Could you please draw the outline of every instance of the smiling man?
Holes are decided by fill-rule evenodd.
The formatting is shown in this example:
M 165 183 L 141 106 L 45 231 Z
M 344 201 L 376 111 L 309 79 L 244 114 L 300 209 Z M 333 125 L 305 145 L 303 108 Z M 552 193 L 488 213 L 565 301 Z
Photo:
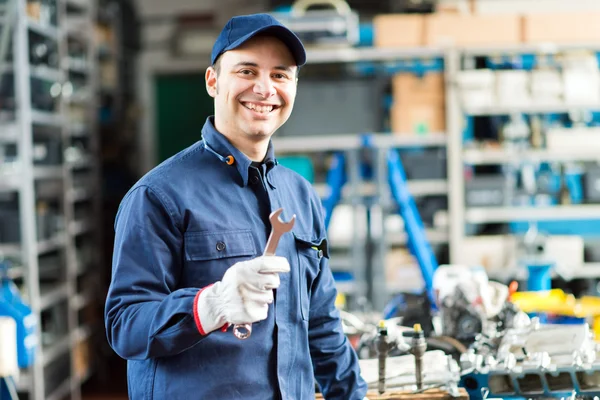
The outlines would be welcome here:
M 307 60 L 301 40 L 268 14 L 234 17 L 225 26 L 213 48 L 211 64 L 205 74 L 207 92 L 214 98 L 215 114 L 207 120 L 202 130 L 202 140 L 157 166 L 133 186 L 122 201 L 116 220 L 112 279 L 106 303 L 105 318 L 108 340 L 113 349 L 128 362 L 129 398 L 134 399 L 256 399 L 314 400 L 315 379 L 327 399 L 351 400 L 363 399 L 367 387 L 360 375 L 357 357 L 343 333 L 339 313 L 335 307 L 336 289 L 328 261 L 329 255 L 321 203 L 310 184 L 298 174 L 278 164 L 270 138 L 292 113 L 296 92 L 298 69 Z M 283 221 L 297 216 L 292 232 L 282 236 L 275 256 L 261 256 L 271 229 L 269 214 L 278 208 L 284 208 Z M 232 333 L 232 324 L 253 323 L 252 335 L 243 341 Z

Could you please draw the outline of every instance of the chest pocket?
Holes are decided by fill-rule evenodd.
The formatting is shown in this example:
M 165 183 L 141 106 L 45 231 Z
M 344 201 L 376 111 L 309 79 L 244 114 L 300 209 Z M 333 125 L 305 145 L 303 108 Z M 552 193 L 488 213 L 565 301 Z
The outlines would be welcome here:
M 301 304 L 301 316 L 303 320 L 308 321 L 309 317 L 311 291 L 312 285 L 317 276 L 320 271 L 320 263 L 323 256 L 328 257 L 328 251 L 325 239 L 315 239 L 308 236 L 294 233 L 296 248 L 298 256 L 299 274 L 298 288 L 299 292 L 299 297 Z
M 252 258 L 257 255 L 250 230 L 233 230 L 231 231 L 207 232 L 186 232 L 184 240 L 185 270 L 183 278 L 186 284 L 190 286 L 202 287 L 221 279 L 228 268 L 236 262 Z

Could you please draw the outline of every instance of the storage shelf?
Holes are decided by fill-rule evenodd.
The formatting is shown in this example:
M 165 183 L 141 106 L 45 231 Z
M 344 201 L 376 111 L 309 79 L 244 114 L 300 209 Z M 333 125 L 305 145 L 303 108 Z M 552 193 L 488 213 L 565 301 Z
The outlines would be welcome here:
M 31 66 L 30 69 L 32 77 L 54 82 L 61 82 L 65 79 L 65 74 L 59 70 L 47 67 L 41 66 Z
M 46 348 L 42 348 L 42 362 L 45 367 L 54 361 L 62 355 L 68 352 L 71 348 L 72 340 L 70 335 L 67 335 Z
M 64 124 L 65 120 L 62 116 L 56 113 L 49 112 L 45 111 L 41 111 L 34 110 L 32 113 L 32 120 L 33 124 L 48 126 L 60 127 Z
M 92 334 L 92 329 L 90 326 L 86 325 L 84 326 L 80 326 L 75 329 L 71 337 L 72 343 L 75 344 L 86 340 L 90 338 Z
M 301 137 L 280 137 L 272 139 L 276 153 L 292 153 L 322 151 L 339 151 L 357 149 L 364 147 L 363 138 L 358 134 L 324 135 L 326 136 L 309 135 Z M 433 133 L 422 136 L 398 133 L 396 134 L 388 134 L 376 133 L 371 136 L 371 144 L 376 147 L 381 148 L 401 148 L 424 147 L 435 147 L 446 146 L 447 142 L 447 136 L 443 133 Z
M 32 19 L 27 19 L 27 26 L 29 30 L 36 33 L 49 39 L 55 40 L 59 40 L 59 31 L 57 27 L 42 24 Z
M 23 13 L 17 13 L 16 29 L 12 32 L 13 62 L 0 64 L 0 70 L 12 72 L 16 83 L 26 83 L 14 86 L 16 110 L 0 112 L 0 142 L 17 143 L 15 163 L 8 157 L 0 165 L 0 191 L 17 191 L 19 196 L 19 219 L 24 225 L 20 242 L 0 245 L 0 250 L 10 250 L 25 266 L 11 273 L 11 277 L 32 273 L 33 277 L 40 275 L 43 279 L 26 280 L 24 299 L 34 306 L 35 319 L 42 322 L 42 313 L 47 313 L 63 325 L 64 336 L 51 329 L 53 342 L 45 341 L 35 365 L 25 371 L 27 381 L 19 384 L 31 400 L 57 400 L 80 397 L 80 385 L 88 372 L 69 368 L 58 375 L 48 373 L 60 363 L 72 360 L 76 355 L 75 342 L 92 333 L 79 329 L 79 315 L 76 310 L 85 306 L 93 296 L 94 290 L 83 290 L 75 296 L 74 289 L 77 285 L 75 272 L 82 268 L 77 247 L 83 246 L 75 236 L 96 228 L 98 211 L 96 201 L 85 221 L 73 221 L 78 201 L 89 199 L 92 195 L 91 187 L 97 190 L 97 177 L 91 177 L 85 182 L 86 190 L 72 187 L 77 180 L 75 168 L 98 167 L 95 153 L 74 164 L 65 163 L 46 165 L 40 164 L 25 156 L 36 150 L 38 134 L 53 140 L 59 139 L 67 147 L 75 145 L 71 139 L 75 137 L 89 138 L 91 148 L 95 148 L 97 143 L 96 119 L 98 74 L 96 54 L 95 28 L 97 17 L 97 0 L 57 0 L 56 15 L 57 26 L 51 26 L 43 16 L 38 20 Z M 56 100 L 55 105 L 35 105 L 33 96 L 36 82 L 50 85 L 76 79 L 75 86 L 82 89 Z M 38 239 L 44 222 L 35 216 L 38 201 L 51 196 L 51 202 L 57 201 L 62 211 L 55 218 L 64 228 L 49 237 Z M 27 48 L 33 35 L 51 46 L 59 58 L 56 68 L 46 66 L 29 64 L 31 49 Z M 74 273 L 51 281 L 45 280 L 56 266 Z M 61 258 L 60 264 L 52 265 L 45 275 L 44 255 Z M 110 14 L 111 25 L 120 26 L 123 16 Z M 69 104 L 76 104 L 79 118 L 71 112 Z M 81 56 L 73 57 L 80 50 L 76 46 L 82 50 Z
M 19 244 L 6 244 L 0 243 L 0 254 L 1 254 L 6 257 L 20 257 L 21 255 L 21 249 Z
M 67 192 L 66 196 L 68 200 L 69 201 L 74 203 L 91 199 L 92 195 L 92 191 L 86 188 L 72 188 Z
M 517 54 L 534 54 L 538 55 L 549 54 L 554 54 L 566 51 L 578 50 L 595 51 L 600 51 L 600 47 L 597 42 L 585 43 L 562 43 L 564 44 L 545 42 L 534 44 L 502 45 L 500 46 L 478 46 L 462 47 L 460 50 L 463 55 L 468 56 L 497 56 Z
M 47 400 L 60 400 L 66 397 L 71 393 L 72 385 L 72 378 L 67 378 L 64 382 L 59 385 L 46 399 Z
M 50 308 L 68 297 L 68 284 L 54 285 L 49 285 L 41 284 L 40 287 L 40 311 L 42 311 Z
M 345 63 L 365 61 L 391 61 L 407 59 L 424 58 L 426 59 L 443 57 L 444 53 L 442 49 L 430 47 L 382 48 L 367 47 L 363 48 L 347 48 L 307 49 L 307 64 L 336 63 Z
M 87 306 L 91 303 L 92 299 L 92 297 L 90 293 L 79 293 L 73 299 L 72 298 L 73 302 L 72 304 L 75 309 L 75 310 L 79 311 Z
M 600 218 L 600 205 L 560 205 L 562 206 L 512 207 L 469 208 L 466 209 L 466 222 L 473 223 L 503 223 L 515 221 L 571 220 Z
M 444 244 L 448 242 L 449 236 L 447 232 L 439 229 L 432 229 L 426 228 L 425 231 L 426 236 L 430 244 Z M 402 233 L 398 233 L 388 234 L 387 237 L 388 242 L 392 245 L 404 245 L 408 243 L 408 235 L 404 232 Z
M 586 152 L 567 150 L 569 151 L 534 149 L 522 151 L 509 149 L 468 149 L 463 152 L 463 159 L 465 163 L 476 165 L 492 165 L 509 163 L 536 162 L 559 162 L 582 161 L 600 161 L 600 151 L 590 151 Z
M 21 278 L 23 278 L 25 273 L 24 269 L 25 268 L 21 266 L 17 266 L 15 267 L 11 267 L 8 271 L 8 277 L 13 280 Z
M 70 123 L 67 129 L 68 132 L 70 136 L 75 137 L 84 137 L 88 136 L 88 130 L 86 124 L 82 123 Z
M 0 122 L 0 143 L 13 143 L 19 140 L 19 130 L 17 124 L 13 123 L 4 123 Z
M 62 0 L 64 1 L 66 5 L 78 8 L 82 10 L 87 10 L 90 6 L 90 1 L 88 0 Z
M 89 232 L 92 228 L 92 226 L 89 220 L 85 220 L 81 221 L 72 221 L 69 226 L 69 233 L 74 236 L 76 236 Z
M 23 182 L 23 176 L 19 168 L 15 165 L 10 172 L 0 173 L 0 191 L 13 191 L 18 190 Z M 59 166 L 47 166 L 43 167 L 34 167 L 33 172 L 33 178 L 37 180 L 52 179 L 61 179 L 63 175 L 63 169 Z
M 76 161 L 70 162 L 67 163 L 68 168 L 73 169 L 81 169 L 88 168 L 92 166 L 93 166 L 93 161 L 92 157 L 85 155 L 87 156 L 82 156 L 81 158 Z
M 408 180 L 408 189 L 411 194 L 416 197 L 435 195 L 446 195 L 448 191 L 448 185 L 447 181 L 442 179 L 443 180 Z M 360 196 L 372 196 L 376 195 L 376 184 L 369 182 L 366 182 L 359 184 L 358 191 Z M 314 184 L 313 186 L 319 197 L 323 198 L 329 195 L 330 189 L 326 183 Z M 351 184 L 346 184 L 342 189 L 342 197 L 350 197 L 352 189 Z
M 82 74 L 86 74 L 90 72 L 90 67 L 88 62 L 84 60 L 75 59 L 70 57 L 69 56 L 67 63 L 69 71 L 78 73 Z
M 46 179 L 58 179 L 62 178 L 63 174 L 63 166 L 40 166 L 38 167 L 34 167 L 34 178 L 39 180 Z
M 65 237 L 63 233 L 59 233 L 52 237 L 44 240 L 38 241 L 37 247 L 38 251 L 38 255 L 40 255 L 54 251 L 59 249 L 63 247 L 65 242 Z
M 539 114 L 562 113 L 567 113 L 573 110 L 600 110 L 600 104 L 596 103 L 590 103 L 586 104 L 567 104 L 545 105 L 513 106 L 515 107 L 470 107 L 464 109 L 465 114 L 472 116 L 495 116 L 508 115 L 516 113 L 527 114 Z

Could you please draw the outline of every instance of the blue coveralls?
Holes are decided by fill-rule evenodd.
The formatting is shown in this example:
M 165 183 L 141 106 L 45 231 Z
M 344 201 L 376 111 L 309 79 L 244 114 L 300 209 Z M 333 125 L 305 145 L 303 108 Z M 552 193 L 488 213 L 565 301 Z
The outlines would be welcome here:
M 129 397 L 134 400 L 149 399 L 227 399 L 264 400 L 268 399 L 305 400 L 314 399 L 314 378 L 328 399 L 363 399 L 367 386 L 360 376 L 357 357 L 343 333 L 339 315 L 334 305 L 336 290 L 328 262 L 328 251 L 321 204 L 310 184 L 298 174 L 276 163 L 272 143 L 261 167 L 256 167 L 222 135 L 216 131 L 210 117 L 202 129 L 203 139 L 162 163 L 138 181 L 122 200 L 115 224 L 116 233 L 111 284 L 106 302 L 105 319 L 108 341 L 117 354 L 128 360 Z M 285 210 L 281 219 L 288 221 L 294 213 L 297 217 L 293 231 L 282 236 L 276 254 L 289 260 L 292 272 L 280 274 L 281 284 L 270 307 L 267 320 L 253 324 L 253 335 L 243 342 L 235 338 L 231 330 L 201 335 L 193 317 L 194 298 L 199 289 L 220 280 L 230 265 L 262 255 L 270 229 L 269 213 L 281 207 Z M 224 157 L 231 155 L 236 161 L 230 166 L 210 150 Z

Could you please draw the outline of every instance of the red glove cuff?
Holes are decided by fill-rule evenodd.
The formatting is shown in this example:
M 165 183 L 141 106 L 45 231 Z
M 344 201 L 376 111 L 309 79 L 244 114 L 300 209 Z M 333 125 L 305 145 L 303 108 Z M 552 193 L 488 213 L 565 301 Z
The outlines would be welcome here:
M 213 285 L 214 284 L 211 284 L 199 290 L 196 295 L 193 302 L 193 314 L 196 326 L 200 334 L 204 336 L 208 333 L 203 329 L 201 321 L 198 312 L 198 303 L 200 295 L 203 291 Z M 229 328 L 230 324 L 226 323 L 221 327 L 221 331 L 224 332 Z

